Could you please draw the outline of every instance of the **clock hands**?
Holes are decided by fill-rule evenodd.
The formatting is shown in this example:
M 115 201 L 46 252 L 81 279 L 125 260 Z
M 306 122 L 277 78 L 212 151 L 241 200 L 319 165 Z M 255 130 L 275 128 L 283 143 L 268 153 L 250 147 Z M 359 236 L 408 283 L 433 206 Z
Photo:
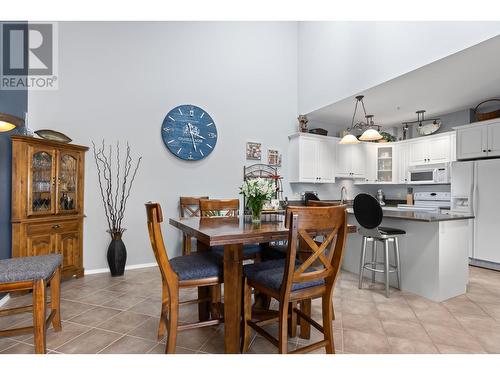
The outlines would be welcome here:
M 196 145 L 194 139 L 193 135 L 192 126 L 189 122 L 188 124 L 189 129 L 189 133 L 190 133 L 193 145 L 195 151 L 197 151 Z
M 201 139 L 206 140 L 206 138 L 198 134 L 193 133 L 193 135 Z

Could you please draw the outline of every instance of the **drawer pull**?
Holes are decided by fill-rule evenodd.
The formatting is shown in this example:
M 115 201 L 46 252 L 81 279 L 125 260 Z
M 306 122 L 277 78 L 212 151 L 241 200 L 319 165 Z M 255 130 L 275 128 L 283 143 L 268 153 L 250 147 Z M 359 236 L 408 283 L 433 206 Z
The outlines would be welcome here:
M 60 228 L 60 225 L 56 224 L 57 225 L 53 225 L 52 228 L 52 229 L 56 229 Z

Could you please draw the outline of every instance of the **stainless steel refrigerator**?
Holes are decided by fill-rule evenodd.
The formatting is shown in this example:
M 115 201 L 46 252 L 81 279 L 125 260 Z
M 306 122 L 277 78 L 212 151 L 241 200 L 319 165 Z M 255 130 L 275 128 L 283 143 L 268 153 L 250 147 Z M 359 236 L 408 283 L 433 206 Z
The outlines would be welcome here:
M 470 232 L 469 255 L 471 264 L 493 269 L 500 270 L 500 159 L 489 159 L 487 160 L 463 161 L 453 162 L 451 172 L 451 211 L 457 213 L 471 213 L 475 216 L 475 220 L 470 220 L 469 228 Z

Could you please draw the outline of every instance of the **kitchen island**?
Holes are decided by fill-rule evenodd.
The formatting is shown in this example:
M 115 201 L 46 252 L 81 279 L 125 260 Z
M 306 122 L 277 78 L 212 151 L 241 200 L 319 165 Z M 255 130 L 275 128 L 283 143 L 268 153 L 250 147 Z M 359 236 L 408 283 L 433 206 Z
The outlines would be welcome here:
M 471 240 L 469 236 L 469 223 L 473 216 L 437 213 L 399 209 L 395 207 L 388 207 L 383 209 L 384 217 L 381 226 L 398 228 L 406 231 L 405 235 L 399 236 L 399 244 L 401 263 L 401 289 L 424 297 L 439 302 L 465 293 L 468 280 L 468 248 Z M 354 273 L 359 274 L 362 236 L 358 234 L 349 236 L 344 253 L 343 269 Z M 349 223 L 359 225 L 354 216 L 352 208 L 348 208 L 349 218 Z M 377 261 L 383 262 L 383 246 L 379 242 Z M 364 270 L 364 285 L 371 280 L 371 272 Z M 397 287 L 397 281 L 395 273 L 391 273 L 390 278 L 391 286 Z M 367 262 L 371 257 L 371 245 L 367 249 Z M 392 246 L 390 246 L 390 262 L 394 264 Z M 376 280 L 382 282 L 383 274 L 377 273 Z

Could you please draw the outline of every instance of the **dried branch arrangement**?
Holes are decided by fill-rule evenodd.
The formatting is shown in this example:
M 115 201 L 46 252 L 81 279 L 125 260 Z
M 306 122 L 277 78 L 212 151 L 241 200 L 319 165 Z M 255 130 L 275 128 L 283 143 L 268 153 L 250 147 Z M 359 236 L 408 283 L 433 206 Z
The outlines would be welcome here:
M 120 146 L 118 141 L 116 145 L 116 160 L 113 155 L 113 149 L 111 145 L 107 148 L 103 140 L 98 148 L 92 140 L 94 157 L 98 174 L 99 187 L 104 205 L 104 208 L 110 235 L 114 238 L 121 235 L 125 230 L 122 226 L 126 205 L 130 195 L 131 189 L 139 167 L 142 157 L 138 157 L 134 168 L 134 163 L 131 156 L 131 150 L 129 144 L 126 145 L 126 151 L 123 164 L 123 169 L 120 159 Z M 112 164 L 116 161 L 116 169 Z

